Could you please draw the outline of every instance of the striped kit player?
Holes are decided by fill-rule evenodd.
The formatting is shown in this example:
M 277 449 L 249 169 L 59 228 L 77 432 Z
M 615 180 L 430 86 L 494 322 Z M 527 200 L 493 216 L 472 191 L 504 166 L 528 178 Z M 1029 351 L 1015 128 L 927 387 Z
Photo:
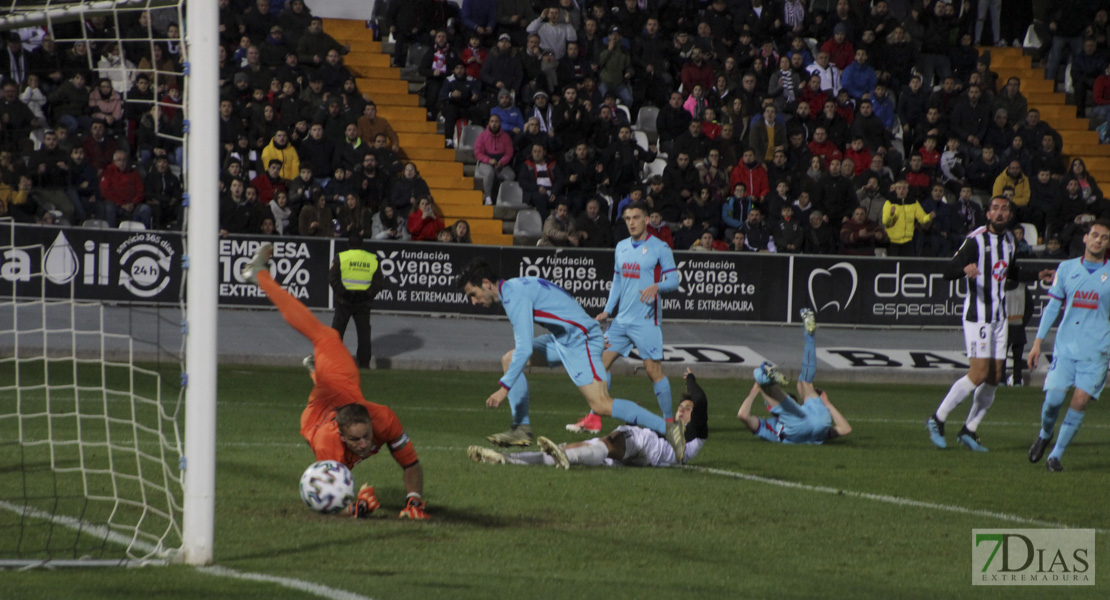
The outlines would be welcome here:
M 1048 270 L 1037 273 L 1022 270 L 1015 260 L 1016 241 L 1008 228 L 1012 219 L 1012 203 L 1007 198 L 999 196 L 991 199 L 987 212 L 988 224 L 970 233 L 943 273 L 946 279 L 968 278 L 968 292 L 965 299 L 963 324 L 966 350 L 969 361 L 969 373 L 954 383 L 936 411 L 926 422 L 932 443 L 945 449 L 944 425 L 949 413 L 973 393 L 973 402 L 966 421 L 956 439 L 973 451 L 988 451 L 978 438 L 977 429 L 993 401 L 1005 360 L 1007 345 L 1006 281 L 1050 281 L 1054 271 Z

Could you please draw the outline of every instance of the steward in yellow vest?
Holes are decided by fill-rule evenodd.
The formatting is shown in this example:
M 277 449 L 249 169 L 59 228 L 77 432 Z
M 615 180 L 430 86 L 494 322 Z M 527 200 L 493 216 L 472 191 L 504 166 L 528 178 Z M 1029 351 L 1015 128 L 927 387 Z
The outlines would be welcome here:
M 371 333 L 370 314 L 373 298 L 381 288 L 383 280 L 375 253 L 364 250 L 361 232 L 355 231 L 349 237 L 349 248 L 337 254 L 332 264 L 329 275 L 329 282 L 335 295 L 335 311 L 332 325 L 342 340 L 349 320 L 354 319 L 358 342 L 355 357 L 358 368 L 369 368 L 371 353 Z

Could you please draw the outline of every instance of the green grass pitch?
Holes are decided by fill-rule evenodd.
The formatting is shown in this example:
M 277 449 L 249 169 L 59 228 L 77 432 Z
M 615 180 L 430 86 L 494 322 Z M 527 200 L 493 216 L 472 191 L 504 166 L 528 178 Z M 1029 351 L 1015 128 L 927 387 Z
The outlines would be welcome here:
M 296 481 L 313 457 L 299 433 L 299 416 L 311 385 L 303 369 L 225 366 L 219 376 L 216 564 L 242 572 L 292 578 L 381 599 L 430 598 L 1031 598 L 1057 595 L 1060 588 L 971 587 L 971 532 L 972 528 L 1096 527 L 1096 587 L 1064 589 L 1069 598 L 1106 598 L 1110 579 L 1110 518 L 1105 503 L 1110 484 L 1110 413 L 1095 403 L 1064 459 L 1065 473 L 1051 474 L 1025 457 L 1037 429 L 1041 395 L 1037 388 L 1002 388 L 979 432 L 990 453 L 973 453 L 959 447 L 940 452 L 929 443 L 924 425 L 955 375 L 938 375 L 938 386 L 844 384 L 827 386 L 830 397 L 854 426 L 852 436 L 821 447 L 772 445 L 753 438 L 734 416 L 752 380 L 701 379 L 710 401 L 710 440 L 690 467 L 664 469 L 548 468 L 480 465 L 467 460 L 465 449 L 509 425 L 508 407 L 487 411 L 483 399 L 497 388 L 493 373 L 372 371 L 363 378 L 367 398 L 393 407 L 414 441 L 424 467 L 431 522 L 413 523 L 396 519 L 404 498 L 399 468 L 387 454 L 375 456 L 353 469 L 357 481 L 375 485 L 383 507 L 368 520 L 312 514 L 299 501 Z M 25 600 L 62 598 L 259 599 L 311 598 L 310 594 L 272 584 L 215 577 L 185 566 L 162 568 L 0 572 L 0 598 Z M 532 374 L 532 420 L 535 431 L 558 442 L 584 439 L 563 429 L 585 412 L 585 403 L 564 374 Z M 617 377 L 611 391 L 656 409 L 647 378 Z M 968 401 L 951 416 L 949 443 L 969 407 Z M 13 469 L 10 455 L 0 458 L 4 469 Z M 677 399 L 683 382 L 670 378 Z M 606 418 L 606 430 L 619 423 Z

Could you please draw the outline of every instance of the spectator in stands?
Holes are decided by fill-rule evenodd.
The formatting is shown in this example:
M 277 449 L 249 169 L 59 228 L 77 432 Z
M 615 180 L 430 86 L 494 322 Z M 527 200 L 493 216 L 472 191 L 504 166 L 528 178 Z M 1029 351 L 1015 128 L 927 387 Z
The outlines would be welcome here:
M 956 26 L 956 22 L 952 14 L 953 9 L 952 4 L 937 0 L 917 14 L 917 20 L 923 30 L 922 41 L 918 63 L 918 67 L 923 76 L 923 85 L 927 88 L 935 84 L 934 74 L 937 80 L 941 80 L 951 75 L 951 64 L 947 55 L 947 51 L 952 33 Z
M 372 229 L 373 212 L 364 206 L 362 202 L 355 193 L 346 194 L 344 201 L 335 214 L 339 229 L 338 237 L 349 237 L 352 232 L 369 233 Z
M 281 178 L 282 164 L 279 159 L 271 159 L 268 164 L 265 172 L 252 179 L 250 183 L 258 192 L 259 202 L 263 204 L 269 203 L 273 198 L 277 191 L 285 191 L 287 187 L 285 181 Z
M 613 246 L 612 233 L 612 227 L 607 217 L 601 209 L 601 202 L 596 198 L 591 198 L 585 205 L 585 209 L 576 221 L 575 226 L 580 238 L 579 247 L 598 248 L 608 248 Z
M 994 196 L 1001 196 L 1004 188 L 1008 186 L 1013 188 L 1014 194 L 1014 204 L 1020 209 L 1028 204 L 1030 199 L 1030 186 L 1028 178 L 1024 175 L 1021 164 L 1018 160 L 1011 160 L 1006 169 L 995 181 L 992 192 Z
M 107 202 L 105 206 L 107 220 L 110 227 L 116 227 L 120 220 L 136 221 L 141 223 L 148 229 L 152 227 L 152 216 L 151 207 L 147 205 L 142 181 L 138 173 L 131 169 L 127 153 L 118 149 L 113 155 L 111 163 L 104 169 L 100 182 L 101 193 Z
M 1093 90 L 1096 79 L 1105 71 L 1110 64 L 1107 60 L 1106 53 L 1097 49 L 1097 42 L 1092 38 L 1087 38 L 1083 43 L 1083 51 L 1077 55 L 1073 55 L 1071 73 L 1078 118 L 1086 118 L 1087 97 L 1088 93 Z
M 276 159 L 282 162 L 281 178 L 286 179 L 293 179 L 299 174 L 300 162 L 297 150 L 289 141 L 287 128 L 279 127 L 269 142 L 263 149 L 261 155 L 261 160 L 263 164 L 269 165 L 270 161 Z
M 825 50 L 820 50 L 815 57 L 815 62 L 806 69 L 810 74 L 819 76 L 821 82 L 820 88 L 832 97 L 839 93 L 841 86 L 842 74 L 840 68 L 831 62 L 830 53 Z
M 529 34 L 535 34 L 539 36 L 541 50 L 552 52 L 557 60 L 565 55 L 567 41 L 577 41 L 577 33 L 570 22 L 569 13 L 557 7 L 544 9 L 539 16 L 530 23 L 526 29 Z
M 99 173 L 113 161 L 113 156 L 119 147 L 115 139 L 107 136 L 105 123 L 101 120 L 93 122 L 90 128 L 90 134 L 84 141 L 82 145 L 90 163 Z
M 967 88 L 966 95 L 956 102 L 950 117 L 951 133 L 958 137 L 962 148 L 973 155 L 979 152 L 989 124 L 991 120 L 991 108 L 988 101 L 982 97 L 982 91 L 978 86 L 972 85 Z
M 520 60 L 513 55 L 511 37 L 508 33 L 503 33 L 499 36 L 497 44 L 482 66 L 480 73 L 480 77 L 485 93 L 489 94 L 498 93 L 502 90 L 507 90 L 514 94 L 520 91 L 524 81 L 524 73 Z M 531 11 L 530 4 L 527 11 Z
M 351 176 L 353 171 L 348 169 L 343 166 L 337 166 L 333 172 L 333 176 L 323 188 L 326 199 L 327 199 L 329 208 L 336 210 L 341 207 L 348 195 L 357 194 Z
M 302 34 L 297 42 L 297 53 L 299 62 L 306 65 L 322 66 L 327 60 L 328 53 L 334 50 L 339 56 L 344 56 L 350 51 L 349 46 L 341 44 L 328 34 L 323 31 L 323 22 L 321 18 L 313 16 L 310 20 L 307 30 Z M 423 7 L 424 3 L 420 1 L 409 2 L 417 12 Z M 395 38 L 398 44 L 403 43 L 403 39 L 408 38 L 403 32 L 399 38 L 395 32 Z M 403 66 L 403 59 L 398 61 L 398 66 Z M 418 35 L 411 37 L 419 39 Z M 395 25 L 399 21 L 392 21 Z
M 389 241 L 407 241 L 411 239 L 411 235 L 408 230 L 406 219 L 397 213 L 393 206 L 385 203 L 374 217 L 372 225 L 372 235 L 374 240 Z
M 992 120 L 988 125 L 985 134 L 981 141 L 981 146 L 991 146 L 996 150 L 995 154 L 998 154 L 1012 145 L 1012 141 L 1016 134 L 1013 126 L 1008 124 L 1009 119 L 1007 109 L 1000 107 L 995 110 Z
M 543 145 L 534 143 L 529 149 L 528 157 L 519 170 L 516 176 L 522 190 L 524 202 L 534 207 L 539 213 L 542 219 L 546 221 L 553 208 L 566 200 L 564 194 L 566 183 L 566 178 L 562 169 L 553 158 L 548 155 Z
M 757 161 L 755 152 L 750 148 L 744 151 L 741 161 L 731 170 L 729 182 L 734 189 L 737 182 L 744 183 L 748 195 L 760 200 L 770 191 L 766 168 Z
M 731 249 L 723 242 L 715 239 L 711 233 L 705 230 L 701 235 L 697 242 L 687 249 L 694 251 L 707 251 L 711 252 L 720 251 L 727 251 Z M 742 238 L 743 234 L 738 230 L 735 235 Z M 745 243 L 744 251 L 752 251 Z
M 869 56 L 868 50 L 860 48 L 855 51 L 855 60 L 844 69 L 841 80 L 842 88 L 848 91 L 849 95 L 856 100 L 869 99 L 878 80 L 875 70 L 868 60 Z
M 630 85 L 630 81 L 634 74 L 631 57 L 628 51 L 622 44 L 622 34 L 619 27 L 615 26 L 610 29 L 606 49 L 600 53 L 598 74 L 599 82 L 598 89 L 602 95 L 613 92 L 620 98 L 624 105 L 629 106 L 633 105 L 633 97 Z
M 438 208 L 429 197 L 420 198 L 416 207 L 408 216 L 407 227 L 413 241 L 436 241 L 438 233 L 445 228 L 444 220 Z
M 399 137 L 387 119 L 378 115 L 378 109 L 374 101 L 368 101 L 364 107 L 362 113 L 357 122 L 359 135 L 365 144 L 371 145 L 378 133 L 385 134 L 394 153 L 399 150 Z
M 444 121 L 444 134 L 447 139 L 446 143 L 448 148 L 454 148 L 453 138 L 456 133 L 457 122 L 464 119 L 467 123 L 479 120 L 478 105 L 481 95 L 479 82 L 468 75 L 464 64 L 459 62 L 454 65 L 452 75 L 445 80 L 439 94 L 438 98 Z
M 1110 65 L 1109 63 L 1096 79 L 1093 86 L 1093 96 L 1094 106 L 1091 114 L 1092 122 L 1096 124 L 1110 120 Z
M 785 124 L 777 119 L 777 110 L 773 104 L 767 104 L 762 111 L 763 119 L 751 126 L 748 141 L 750 148 L 755 152 L 755 156 L 764 161 L 772 161 L 775 148 L 785 148 L 787 140 Z
M 696 223 L 695 215 L 688 210 L 683 212 L 682 216 L 682 220 L 677 230 L 673 231 L 673 238 L 674 248 L 678 250 L 688 250 L 698 243 L 699 239 L 703 233 L 709 233 L 712 238 L 712 233 L 706 230 Z
M 475 155 L 478 162 L 476 176 L 482 179 L 486 205 L 493 205 L 494 187 L 502 182 L 515 180 L 515 175 L 510 166 L 513 156 L 513 145 L 511 137 L 501 129 L 500 117 L 491 114 L 486 128 L 479 135 L 475 143 Z
M 645 149 L 638 145 L 632 138 L 631 128 L 623 125 L 618 131 L 618 141 L 604 150 L 596 167 L 597 171 L 602 178 L 602 184 L 607 186 L 611 195 L 624 197 L 632 187 L 639 184 L 645 163 L 653 162 L 656 156 L 653 150 Z
M 986 224 L 986 218 L 982 207 L 972 196 L 972 187 L 965 185 L 961 189 L 955 205 L 950 210 L 948 234 L 948 240 L 952 247 L 960 247 L 968 234 Z
M 663 178 L 665 189 L 670 191 L 660 202 L 652 206 L 662 211 L 663 218 L 669 222 L 677 222 L 680 218 L 681 206 L 694 198 L 700 189 L 701 185 L 697 168 L 691 163 L 690 156 L 684 152 L 679 152 L 672 163 L 666 167 L 663 174 Z
M 385 170 L 378 167 L 376 154 L 368 153 L 363 158 L 362 164 L 356 169 L 352 178 L 352 185 L 363 204 L 373 212 L 377 211 L 383 203 L 388 203 L 390 197 L 391 175 Z
M 664 220 L 659 208 L 652 206 L 649 210 L 649 220 L 647 224 L 647 231 L 652 235 L 664 242 L 673 249 L 674 243 L 672 230 Z
M 839 147 L 828 138 L 827 131 L 825 127 L 818 125 L 814 129 L 813 140 L 809 142 L 808 147 L 811 156 L 819 158 L 822 160 L 823 167 L 826 168 L 832 160 L 842 160 L 843 154 Z
M 348 171 L 352 171 L 361 164 L 364 156 L 372 151 L 368 144 L 364 144 L 362 139 L 359 135 L 357 125 L 350 121 L 346 126 L 342 140 L 338 143 L 334 162 L 334 168 L 342 168 Z
M 496 114 L 501 120 L 502 128 L 514 136 L 518 135 L 523 131 L 525 122 L 523 114 L 513 101 L 513 93 L 508 89 L 503 89 L 498 92 L 497 97 L 498 104 L 491 109 L 491 114 Z
M 319 173 L 325 177 L 334 171 L 334 158 L 337 152 L 337 146 L 332 140 L 325 137 L 323 125 L 319 123 L 313 123 L 309 129 L 309 136 L 301 142 L 298 152 L 298 158 L 302 153 L 304 157 L 300 163 L 299 173 L 307 167 L 311 173 Z M 306 190 L 310 182 L 306 180 L 302 186 Z M 298 194 L 293 194 L 291 199 L 296 203 Z M 318 182 L 322 185 L 326 184 L 326 180 Z
M 1020 91 L 1020 79 L 1016 77 L 1010 77 L 1003 89 L 995 98 L 993 106 L 996 114 L 999 109 L 1005 109 L 1007 118 L 1006 125 L 1011 129 L 1019 123 L 1024 122 L 1028 111 L 1028 101 Z
M 1017 217 L 1020 221 L 1034 224 L 1042 239 L 1046 233 L 1050 216 L 1054 214 L 1057 210 L 1056 202 L 1063 193 L 1064 187 L 1060 180 L 1052 177 L 1050 169 L 1044 168 L 1038 171 L 1035 178 L 1031 178 L 1030 185 L 1030 199 L 1028 204 L 1024 209 L 1017 211 Z
M 314 171 L 310 164 L 305 163 L 300 166 L 298 177 L 288 182 L 287 188 L 288 198 L 291 206 L 295 212 L 299 212 L 300 208 L 311 201 L 309 194 L 313 186 L 321 186 L 327 180 L 318 180 L 312 176 Z M 330 174 L 330 170 L 325 173 Z
M 1031 154 L 1031 159 L 1030 164 L 1034 173 L 1045 167 L 1049 168 L 1055 178 L 1059 178 L 1064 177 L 1066 171 L 1064 160 L 1059 148 L 1056 146 L 1055 139 L 1050 133 L 1046 133 L 1043 137 L 1039 146 Z
M 1103 195 L 1097 183 L 1087 170 L 1083 159 L 1079 157 L 1074 157 L 1071 162 L 1065 180 L 1076 180 L 1079 185 L 1080 192 L 1084 199 L 1097 198 L 1103 198 Z
M 914 253 L 919 256 L 942 257 L 950 257 L 953 251 L 947 237 L 950 226 L 949 219 L 949 208 L 945 192 L 945 187 L 939 183 L 934 183 L 930 189 L 930 193 L 923 196 L 919 199 L 922 211 L 932 216 L 931 222 L 918 228 L 918 233 L 914 239 L 916 248 Z
M 781 217 L 775 225 L 774 236 L 775 246 L 778 252 L 793 253 L 798 253 L 802 251 L 805 238 L 803 226 L 794 218 L 793 204 L 785 204 L 781 206 Z
M 1077 57 L 1083 53 L 1083 32 L 1091 22 L 1092 14 L 1088 3 L 1081 0 L 1058 0 L 1053 3 L 1047 18 L 1049 29 L 1052 33 L 1051 49 L 1045 66 L 1047 78 L 1055 84 L 1058 69 L 1063 57 L 1063 51 L 1065 46 L 1069 48 L 1072 56 Z
M 581 237 L 576 227 L 575 221 L 570 215 L 568 202 L 561 200 L 554 209 L 544 220 L 541 239 L 539 245 L 562 247 L 578 247 Z
M 447 32 L 443 30 L 434 32 L 434 42 L 425 54 L 419 68 L 419 74 L 425 77 L 425 85 L 421 93 L 424 97 L 429 119 L 433 118 L 436 113 L 435 108 L 441 97 L 440 93 L 449 75 L 453 73 L 455 64 L 462 63 L 457 52 L 448 42 Z M 463 65 L 463 76 L 465 76 L 465 65 Z
M 67 174 L 66 194 L 74 207 L 75 221 L 87 218 L 94 218 L 106 220 L 106 208 L 103 201 L 99 196 L 99 176 L 95 168 L 87 162 L 83 146 L 75 146 L 69 150 L 69 168 Z
M 404 167 L 402 174 L 392 185 L 390 204 L 394 207 L 399 215 L 406 216 L 417 206 L 420 198 L 430 197 L 431 194 L 427 184 L 420 175 L 415 163 L 407 162 Z
M 179 229 L 183 217 L 182 196 L 183 190 L 181 181 L 170 169 L 170 163 L 167 155 L 160 155 L 154 159 L 152 168 L 148 171 L 143 181 L 143 185 L 146 201 L 151 205 L 152 213 L 152 221 L 155 227 L 162 228 Z M 284 188 L 280 192 L 284 197 Z
M 315 186 L 309 192 L 310 203 L 305 204 L 300 211 L 299 218 L 298 232 L 300 236 L 321 237 L 334 237 L 335 231 L 333 224 L 333 213 L 327 205 L 327 199 L 322 188 Z
M 833 36 L 825 41 L 821 46 L 817 59 L 817 64 L 821 63 L 820 52 L 827 54 L 829 61 L 841 72 L 853 61 L 855 53 L 855 48 L 852 42 L 848 38 L 848 26 L 845 24 L 837 24 L 833 29 Z M 838 93 L 838 89 L 833 92 Z
M 498 12 L 498 2 L 494 0 L 463 0 L 461 8 L 461 19 L 466 35 L 470 37 L 479 39 L 482 43 L 487 45 L 492 39 L 497 22 Z
M 1025 120 L 1017 129 L 1017 135 L 1023 138 L 1024 146 L 1027 149 L 1035 148 L 1039 147 L 1045 134 L 1050 134 L 1054 137 L 1056 142 L 1055 146 L 1060 149 L 1063 145 L 1063 140 L 1059 133 L 1049 124 L 1041 120 L 1039 109 L 1033 108 L 1027 112 Z
M 373 147 L 368 150 L 368 153 L 374 154 L 377 158 L 377 163 L 391 178 L 395 178 L 400 174 L 404 167 L 403 163 L 395 152 L 390 148 L 389 143 L 385 135 L 380 133 L 373 139 Z
M 588 198 L 596 192 L 601 177 L 596 168 L 593 158 L 593 152 L 586 142 L 580 142 L 574 149 L 565 164 L 566 166 L 563 170 L 566 175 L 566 184 L 564 191 L 572 207 L 572 213 L 580 213 Z
M 887 239 L 886 234 L 881 225 L 877 222 L 868 218 L 868 213 L 866 209 L 860 206 L 855 208 L 850 219 L 843 224 L 840 231 L 840 250 L 841 254 L 864 256 L 873 256 L 877 247 L 883 245 Z
M 915 256 L 915 250 L 913 240 L 916 223 L 924 226 L 930 223 L 935 214 L 926 213 L 919 202 L 910 194 L 910 186 L 904 179 L 895 183 L 893 196 L 884 205 L 882 222 L 889 240 L 888 256 Z
M 100 78 L 108 78 L 114 90 L 122 94 L 129 91 L 133 84 L 136 66 L 133 62 L 124 56 L 121 45 L 117 42 L 109 42 L 105 46 L 97 64 L 97 71 Z
M 777 251 L 772 233 L 763 220 L 762 207 L 752 206 L 748 211 L 747 218 L 738 231 L 744 234 L 745 244 L 749 251 L 768 253 L 773 253 Z
M 85 86 L 84 73 L 77 71 L 47 96 L 55 122 L 66 126 L 71 132 L 78 129 L 87 130 L 91 122 L 84 109 L 89 105 L 89 93 Z
M 661 108 L 656 121 L 656 125 L 659 137 L 659 144 L 664 151 L 669 152 L 675 139 L 688 131 L 692 118 L 690 113 L 684 109 L 682 95 L 677 92 L 672 92 L 667 106 Z

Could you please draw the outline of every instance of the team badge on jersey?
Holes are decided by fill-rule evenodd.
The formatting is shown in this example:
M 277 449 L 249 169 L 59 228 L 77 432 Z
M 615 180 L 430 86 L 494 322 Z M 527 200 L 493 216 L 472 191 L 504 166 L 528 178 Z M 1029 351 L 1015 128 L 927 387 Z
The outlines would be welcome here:
M 1008 270 L 1008 265 L 1006 261 L 1002 260 L 995 262 L 992 269 L 992 276 L 996 281 L 1000 281 L 1006 278 L 1007 268 Z

